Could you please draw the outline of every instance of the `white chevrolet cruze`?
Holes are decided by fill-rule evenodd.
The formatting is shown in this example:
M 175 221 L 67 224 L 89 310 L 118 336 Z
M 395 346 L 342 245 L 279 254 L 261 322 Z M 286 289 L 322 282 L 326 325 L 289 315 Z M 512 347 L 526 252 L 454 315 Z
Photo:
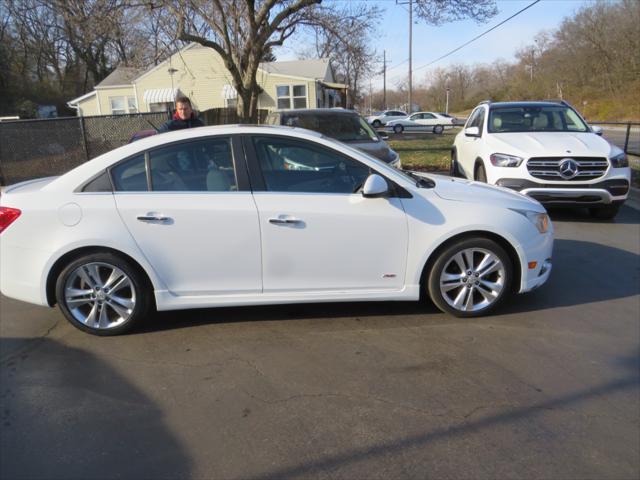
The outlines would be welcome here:
M 283 127 L 228 126 L 191 129 L 154 136 L 113 150 L 59 177 L 29 181 L 5 188 L 0 198 L 0 285 L 3 295 L 36 304 L 59 307 L 73 325 L 92 334 L 111 335 L 124 332 L 154 310 L 308 302 L 392 300 L 417 300 L 426 293 L 441 310 L 464 318 L 487 313 L 512 292 L 526 292 L 543 284 L 550 274 L 553 234 L 548 215 L 539 203 L 515 192 L 466 181 L 404 173 L 348 146 L 309 131 Z

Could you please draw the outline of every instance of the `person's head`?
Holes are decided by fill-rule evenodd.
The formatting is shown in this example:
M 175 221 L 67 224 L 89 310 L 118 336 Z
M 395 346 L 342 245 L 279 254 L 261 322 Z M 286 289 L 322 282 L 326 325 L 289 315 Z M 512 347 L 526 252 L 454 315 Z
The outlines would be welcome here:
M 176 99 L 176 111 L 178 115 L 181 120 L 186 120 L 190 118 L 193 110 L 192 111 L 191 100 L 187 97 L 180 97 Z

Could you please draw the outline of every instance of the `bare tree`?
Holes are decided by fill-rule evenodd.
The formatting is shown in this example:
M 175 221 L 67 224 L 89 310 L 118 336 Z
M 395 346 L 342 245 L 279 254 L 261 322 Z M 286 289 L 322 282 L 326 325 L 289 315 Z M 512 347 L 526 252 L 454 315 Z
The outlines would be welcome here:
M 498 11 L 495 0 L 415 0 L 415 11 L 417 16 L 428 24 L 437 25 L 470 18 L 480 23 L 484 23 L 496 15 Z
M 178 3 L 168 2 L 164 5 L 175 14 L 177 26 L 177 38 L 184 41 L 195 42 L 211 48 L 219 54 L 229 72 L 238 96 L 237 112 L 242 120 L 248 122 L 255 122 L 257 117 L 257 104 L 261 89 L 257 83 L 256 76 L 261 59 L 273 47 L 282 45 L 306 19 L 310 12 L 322 0 L 182 0 Z

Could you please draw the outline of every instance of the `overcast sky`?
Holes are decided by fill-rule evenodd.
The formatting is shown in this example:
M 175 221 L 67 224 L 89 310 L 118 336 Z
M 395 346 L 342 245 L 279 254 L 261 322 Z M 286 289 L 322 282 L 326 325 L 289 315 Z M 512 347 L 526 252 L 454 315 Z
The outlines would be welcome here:
M 477 24 L 472 21 L 461 21 L 437 27 L 428 26 L 414 17 L 413 36 L 413 84 L 422 83 L 430 70 L 454 63 L 472 64 L 481 63 L 490 63 L 498 59 L 512 61 L 517 50 L 531 43 L 534 36 L 540 31 L 556 29 L 564 18 L 572 16 L 581 7 L 594 1 L 592 0 L 543 0 L 498 28 L 455 53 L 429 67 L 420 68 L 499 23 L 530 4 L 534 0 L 498 0 L 499 13 L 486 24 Z M 408 7 L 397 5 L 395 0 L 370 0 L 384 10 L 378 37 L 375 41 L 375 48 L 381 54 L 386 49 L 387 61 L 387 85 L 392 88 L 394 83 L 407 78 L 408 72 Z M 290 44 L 276 51 L 278 60 L 291 60 L 297 58 L 297 46 Z M 382 88 L 382 74 L 373 79 L 373 89 Z M 355 0 L 324 0 L 325 5 L 334 1 L 357 1 Z

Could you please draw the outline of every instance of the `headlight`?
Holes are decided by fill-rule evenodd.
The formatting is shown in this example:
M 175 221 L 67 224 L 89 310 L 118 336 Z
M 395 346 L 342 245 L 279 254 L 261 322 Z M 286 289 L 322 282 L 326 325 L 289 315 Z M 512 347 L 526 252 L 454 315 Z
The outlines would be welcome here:
M 620 153 L 610 158 L 611 163 L 613 168 L 619 168 L 628 167 L 629 163 L 626 155 L 624 152 L 620 152 Z
M 490 155 L 490 160 L 493 165 L 497 167 L 518 167 L 524 159 L 520 157 L 503 154 L 497 153 L 493 153 L 495 154 Z
M 541 234 L 548 232 L 550 227 L 550 221 L 549 217 L 547 213 L 542 213 L 533 211 L 525 210 L 511 209 L 514 211 L 521 214 L 527 218 L 537 229 Z

